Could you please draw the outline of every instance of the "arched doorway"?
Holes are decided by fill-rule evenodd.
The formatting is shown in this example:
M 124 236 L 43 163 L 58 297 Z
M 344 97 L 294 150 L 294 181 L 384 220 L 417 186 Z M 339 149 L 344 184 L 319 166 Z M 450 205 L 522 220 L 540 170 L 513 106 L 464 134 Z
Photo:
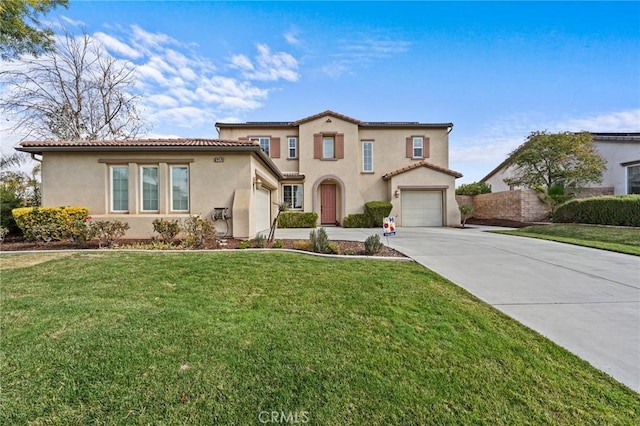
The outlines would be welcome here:
M 344 219 L 345 199 L 345 195 L 344 184 L 340 178 L 334 175 L 327 175 L 320 178 L 314 183 L 313 190 L 313 211 L 319 215 L 320 225 L 340 225 Z

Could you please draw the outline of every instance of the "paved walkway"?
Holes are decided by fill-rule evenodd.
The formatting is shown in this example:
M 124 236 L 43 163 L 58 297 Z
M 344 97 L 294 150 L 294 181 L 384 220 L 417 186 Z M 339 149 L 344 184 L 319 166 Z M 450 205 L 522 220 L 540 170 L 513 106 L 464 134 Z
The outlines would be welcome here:
M 399 228 L 397 236 L 389 238 L 389 245 L 450 280 L 508 315 L 567 349 L 636 391 L 640 393 L 640 258 L 632 256 L 541 240 L 480 232 L 488 228 L 474 226 L 468 229 L 436 228 Z M 372 229 L 327 228 L 329 238 L 335 240 L 363 240 L 376 231 Z M 292 238 L 309 239 L 309 230 L 281 229 L 276 231 L 276 238 Z

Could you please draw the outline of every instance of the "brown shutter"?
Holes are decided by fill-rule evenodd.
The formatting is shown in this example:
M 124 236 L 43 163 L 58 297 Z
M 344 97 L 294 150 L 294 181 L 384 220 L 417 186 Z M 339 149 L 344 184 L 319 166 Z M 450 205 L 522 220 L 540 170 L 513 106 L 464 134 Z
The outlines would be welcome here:
M 321 159 L 322 157 L 322 134 L 314 134 L 314 158 L 317 159 Z
M 344 134 L 338 133 L 335 137 L 335 157 L 338 159 L 343 159 L 344 157 Z
M 407 137 L 406 140 L 406 157 L 408 158 L 412 158 L 413 156 L 413 141 L 412 137 Z
M 280 138 L 278 137 L 272 137 L 270 140 L 270 157 L 273 158 L 280 158 L 281 147 L 280 146 Z
M 430 138 L 425 136 L 424 138 L 423 136 L 423 157 L 425 158 L 429 158 L 429 152 Z

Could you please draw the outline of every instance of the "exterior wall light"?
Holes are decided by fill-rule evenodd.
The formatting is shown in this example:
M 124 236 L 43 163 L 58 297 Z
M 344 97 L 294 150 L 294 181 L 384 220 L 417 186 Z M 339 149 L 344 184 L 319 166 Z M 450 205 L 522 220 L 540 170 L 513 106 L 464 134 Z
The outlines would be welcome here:
M 394 193 L 395 198 L 399 198 L 400 196 L 400 190 L 398 189 L 396 189 Z
M 254 188 L 257 190 L 261 190 L 263 185 L 263 182 L 259 179 L 261 178 L 255 177 L 254 180 Z

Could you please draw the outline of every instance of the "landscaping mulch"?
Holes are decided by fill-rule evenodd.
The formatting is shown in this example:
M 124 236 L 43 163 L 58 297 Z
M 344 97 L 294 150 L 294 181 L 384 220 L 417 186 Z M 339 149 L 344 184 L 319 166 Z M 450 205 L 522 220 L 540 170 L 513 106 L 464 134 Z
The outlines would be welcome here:
M 0 245 L 0 251 L 30 251 L 71 250 L 98 249 L 100 248 L 97 240 L 91 241 L 81 244 L 77 244 L 70 241 L 54 241 L 47 243 L 37 243 L 29 241 L 25 241 L 22 237 L 8 237 Z M 366 255 L 363 242 L 333 240 L 330 242 L 339 245 L 341 255 L 347 251 L 351 251 L 353 255 Z M 232 239 L 222 239 L 216 243 L 210 242 L 200 249 L 212 250 L 221 249 L 238 249 L 242 240 Z M 117 243 L 118 249 L 134 248 L 138 248 L 142 245 L 152 243 L 151 239 L 123 239 Z M 386 246 L 375 256 L 388 257 L 406 257 L 405 255 L 392 248 Z M 294 246 L 295 242 L 301 240 L 276 240 L 282 242 L 283 248 L 292 249 L 296 249 Z M 270 244 L 266 244 L 264 248 L 272 248 Z M 177 242 L 176 249 L 179 249 Z M 250 248 L 257 248 L 253 246 Z

